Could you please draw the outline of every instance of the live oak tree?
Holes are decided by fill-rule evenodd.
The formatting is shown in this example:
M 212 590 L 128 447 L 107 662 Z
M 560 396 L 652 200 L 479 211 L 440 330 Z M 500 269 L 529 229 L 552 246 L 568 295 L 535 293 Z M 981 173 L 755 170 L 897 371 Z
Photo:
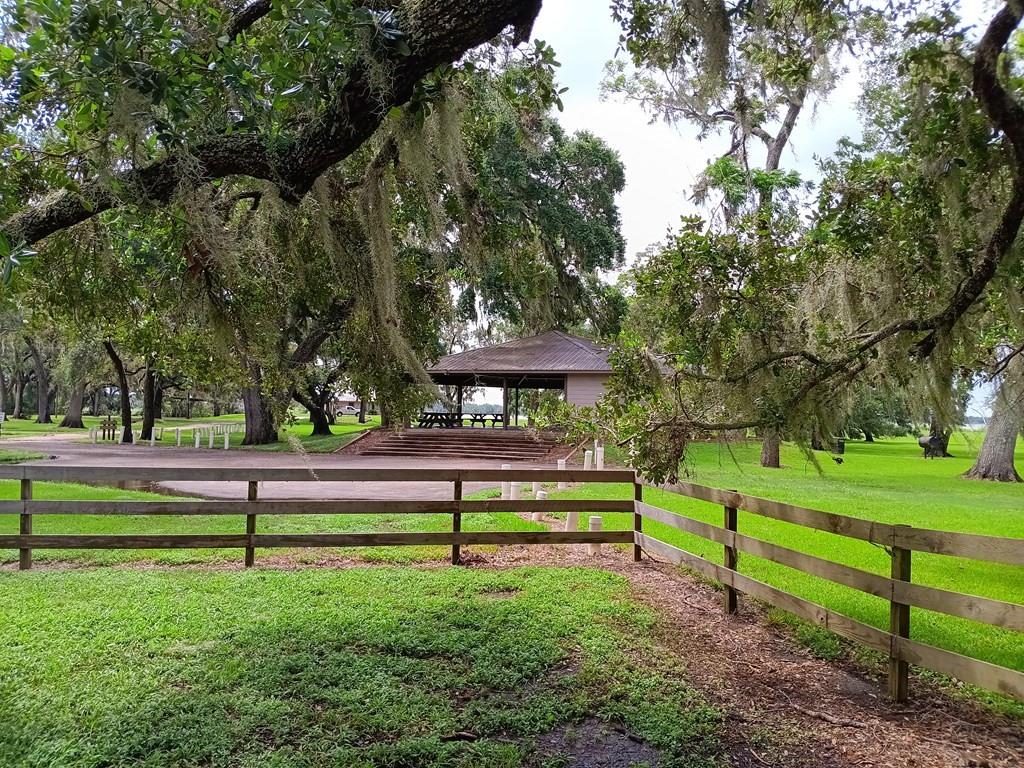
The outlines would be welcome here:
M 785 267 L 789 254 L 784 238 L 778 236 L 773 194 L 789 180 L 780 165 L 798 120 L 832 89 L 838 76 L 840 53 L 873 27 L 874 15 L 837 0 L 799 0 L 795 2 L 738 3 L 647 0 L 618 0 L 611 6 L 624 31 L 623 45 L 636 69 L 630 71 L 621 60 L 609 65 L 604 89 L 640 104 L 656 118 L 697 127 L 699 140 L 726 132 L 731 144 L 723 156 L 707 168 L 695 191 L 695 199 L 705 203 L 711 188 L 721 193 L 722 224 L 733 233 L 744 228 L 753 240 L 743 259 L 745 272 L 730 275 L 731 293 L 756 298 L 759 289 L 747 283 L 760 276 L 761 285 Z M 778 302 L 760 302 L 758 307 L 744 309 L 746 320 L 733 326 L 738 342 L 757 358 L 771 355 L 784 341 L 774 330 L 785 321 L 782 310 L 787 299 L 777 295 Z M 772 406 L 764 403 L 762 466 L 778 467 L 781 415 L 771 415 Z M 743 365 L 743 359 L 719 359 L 720 369 Z M 786 291 L 785 278 L 775 282 L 778 292 Z
M 968 377 L 988 351 L 980 340 L 991 323 L 994 296 L 1020 297 L 1023 288 L 1013 267 L 1019 263 L 1018 234 L 1024 211 L 1024 114 L 1013 69 L 1000 63 L 1023 12 L 1018 2 L 1001 5 L 976 43 L 971 41 L 956 18 L 947 14 L 903 17 L 889 32 L 904 41 L 895 51 L 899 66 L 891 72 L 902 88 L 888 106 L 890 147 L 856 148 L 836 158 L 841 170 L 826 169 L 826 182 L 818 197 L 818 212 L 798 248 L 809 271 L 780 343 L 760 353 L 736 358 L 737 365 L 716 373 L 683 364 L 667 381 L 639 375 L 656 369 L 641 339 L 627 340 L 619 354 L 620 376 L 606 418 L 621 425 L 620 438 L 634 446 L 638 461 L 654 476 L 674 477 L 687 443 L 695 435 L 805 423 L 810 415 L 825 423 L 851 382 L 869 381 L 927 391 L 950 423 L 955 384 Z M 731 407 L 715 412 L 692 392 L 718 386 Z M 764 396 L 753 399 L 739 396 L 758 376 L 767 379 Z M 729 239 L 708 250 L 710 269 L 734 246 Z M 1018 311 L 1000 319 L 1020 327 Z M 643 384 L 628 386 L 629 375 Z M 1002 303 L 1020 308 L 1019 300 Z
M 15 250 L 126 203 L 169 206 L 183 193 L 225 178 L 246 177 L 274 184 L 284 201 L 299 202 L 323 173 L 354 152 L 375 132 L 391 106 L 409 101 L 423 77 L 513 27 L 515 43 L 527 39 L 540 4 L 535 0 L 422 0 L 380 10 L 344 0 L 281 2 L 250 0 L 236 8 L 198 0 L 185 0 L 172 6 L 116 0 L 52 4 L 21 0 L 5 10 L 6 44 L 0 51 L 0 75 L 5 81 L 3 210 L 9 216 L 0 229 L 7 250 Z

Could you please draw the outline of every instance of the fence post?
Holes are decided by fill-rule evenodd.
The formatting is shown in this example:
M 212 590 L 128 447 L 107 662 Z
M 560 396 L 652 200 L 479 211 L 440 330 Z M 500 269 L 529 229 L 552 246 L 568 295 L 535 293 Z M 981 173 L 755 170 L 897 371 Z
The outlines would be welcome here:
M 636 505 L 643 501 L 643 486 L 639 479 L 635 477 L 634 482 L 634 502 L 633 525 L 634 535 L 633 556 L 634 562 L 641 562 L 642 549 L 636 537 L 642 534 L 642 516 Z
M 245 549 L 245 568 L 252 567 L 254 563 L 255 547 L 253 538 L 256 532 L 256 514 L 253 512 L 246 514 L 246 532 L 248 539 L 248 543 Z M 247 502 L 254 502 L 257 500 L 258 490 L 258 481 L 248 480 Z
M 453 514 L 453 533 L 457 533 L 461 531 L 461 513 L 458 508 L 462 499 L 462 480 L 458 479 L 454 481 L 453 497 L 456 503 L 456 510 Z M 460 545 L 453 542 L 451 552 L 451 561 L 453 565 L 459 565 L 461 561 Z
M 888 679 L 890 697 L 897 702 L 905 702 L 908 697 L 909 664 L 898 657 L 897 641 L 893 640 L 889 658 Z M 896 601 L 890 598 L 890 633 L 898 637 L 910 638 L 910 606 Z M 891 579 L 911 582 L 912 551 L 895 545 L 891 549 Z
M 734 614 L 738 609 L 738 594 L 734 587 L 726 584 L 725 593 L 725 608 L 727 613 Z M 724 505 L 724 526 L 726 530 L 734 532 L 737 530 L 737 508 Z M 736 572 L 738 560 L 736 548 L 728 544 L 724 545 L 724 567 Z
M 19 570 L 27 570 L 31 568 L 32 564 L 32 549 L 28 547 L 24 547 L 19 549 Z M 19 533 L 24 536 L 32 534 L 32 517 L 31 513 L 23 512 L 20 516 L 20 526 Z M 20 500 L 29 502 L 32 498 L 32 481 L 27 479 L 20 480 Z

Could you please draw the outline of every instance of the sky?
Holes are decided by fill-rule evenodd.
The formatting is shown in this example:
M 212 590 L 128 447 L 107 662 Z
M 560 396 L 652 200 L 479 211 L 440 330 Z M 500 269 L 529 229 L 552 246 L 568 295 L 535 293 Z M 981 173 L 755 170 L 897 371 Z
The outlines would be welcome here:
M 561 64 L 558 78 L 568 90 L 563 96 L 564 110 L 558 119 L 568 130 L 587 130 L 599 136 L 619 152 L 626 169 L 626 188 L 619 199 L 629 260 L 648 245 L 662 240 L 667 230 L 677 224 L 681 216 L 699 212 L 688 198 L 697 177 L 709 161 L 719 157 L 727 146 L 727 139 L 719 137 L 697 142 L 695 128 L 685 125 L 673 127 L 660 122 L 653 124 L 637 104 L 624 103 L 614 96 L 601 100 L 600 84 L 605 63 L 615 57 L 620 31 L 603 0 L 545 0 L 534 28 L 534 37 L 552 45 Z M 782 167 L 797 170 L 804 179 L 815 178 L 815 155 L 830 155 L 840 137 L 860 138 L 860 128 L 854 105 L 859 92 L 859 74 L 853 69 L 843 77 L 825 105 L 802 117 L 782 161 Z
M 700 212 L 689 199 L 696 179 L 708 162 L 722 155 L 728 140 L 718 136 L 698 143 L 694 126 L 674 126 L 652 122 L 638 105 L 623 102 L 614 96 L 602 100 L 600 86 L 605 63 L 615 57 L 620 30 L 612 18 L 606 0 L 545 0 L 533 31 L 533 37 L 552 45 L 560 62 L 559 80 L 568 90 L 563 96 L 564 110 L 558 118 L 569 131 L 586 130 L 596 134 L 618 151 L 625 167 L 626 187 L 618 199 L 628 262 L 649 245 L 663 240 L 667 231 L 675 227 L 682 216 Z M 797 171 L 804 180 L 817 179 L 816 158 L 830 156 L 843 136 L 857 141 L 863 133 L 855 105 L 861 89 L 860 72 L 855 61 L 849 60 L 835 90 L 822 102 L 812 105 L 812 112 L 802 115 L 783 157 L 781 167 Z M 992 0 L 966 0 L 962 3 L 963 17 L 983 23 L 991 13 Z M 967 415 L 989 415 L 987 387 L 974 391 Z

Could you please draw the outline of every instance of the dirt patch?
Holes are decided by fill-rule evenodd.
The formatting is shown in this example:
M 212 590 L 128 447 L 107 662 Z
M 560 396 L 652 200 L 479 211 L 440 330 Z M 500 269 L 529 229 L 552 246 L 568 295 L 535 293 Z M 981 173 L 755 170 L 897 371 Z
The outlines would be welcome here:
M 565 761 L 558 764 L 568 768 L 634 768 L 638 766 L 658 767 L 660 755 L 658 751 L 638 738 L 621 729 L 593 718 L 587 718 L 584 722 L 562 726 L 536 739 L 536 750 L 548 759 L 561 758 Z
M 522 590 L 515 588 L 509 588 L 507 589 L 485 590 L 476 593 L 477 597 L 486 601 L 497 601 L 508 600 L 513 598 L 520 594 Z

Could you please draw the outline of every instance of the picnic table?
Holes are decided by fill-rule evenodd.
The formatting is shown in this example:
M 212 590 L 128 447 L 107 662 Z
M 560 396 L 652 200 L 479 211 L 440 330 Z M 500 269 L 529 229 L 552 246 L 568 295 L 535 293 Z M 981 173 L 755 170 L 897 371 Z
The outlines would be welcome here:
M 418 420 L 418 426 L 422 428 L 430 428 L 436 426 L 440 428 L 451 428 L 462 427 L 467 417 L 470 422 L 469 426 L 473 427 L 478 424 L 486 428 L 488 419 L 494 428 L 504 419 L 501 413 L 472 413 L 422 412 Z

